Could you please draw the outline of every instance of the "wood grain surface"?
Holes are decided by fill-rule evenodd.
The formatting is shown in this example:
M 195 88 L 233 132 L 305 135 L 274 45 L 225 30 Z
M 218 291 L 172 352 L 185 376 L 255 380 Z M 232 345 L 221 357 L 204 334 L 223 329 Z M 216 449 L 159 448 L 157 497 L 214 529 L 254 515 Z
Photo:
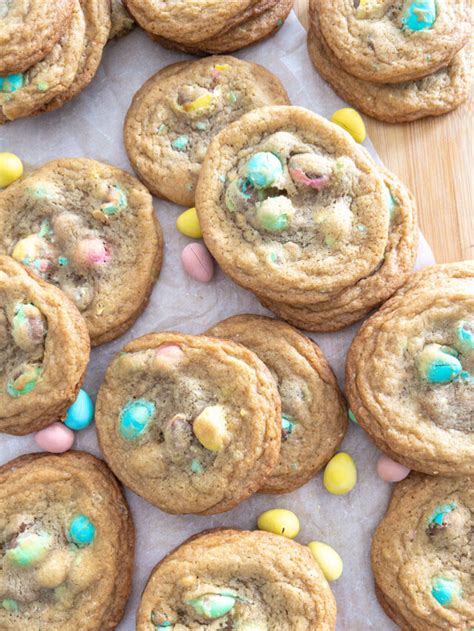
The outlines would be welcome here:
M 365 117 L 369 135 L 383 161 L 393 171 L 409 186 L 417 198 L 420 226 L 434 252 L 437 262 L 445 262 L 474 259 L 474 145 L 473 100 L 471 91 L 471 100 L 456 111 L 444 116 L 430 118 L 406 124 L 387 124 Z M 308 0 L 295 0 L 295 10 L 303 25 L 307 27 L 307 12 Z

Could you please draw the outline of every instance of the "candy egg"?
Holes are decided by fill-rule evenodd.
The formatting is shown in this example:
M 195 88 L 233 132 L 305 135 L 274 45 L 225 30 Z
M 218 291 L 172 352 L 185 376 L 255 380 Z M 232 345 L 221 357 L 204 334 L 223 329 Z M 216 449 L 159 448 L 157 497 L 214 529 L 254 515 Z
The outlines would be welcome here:
M 209 282 L 212 280 L 214 273 L 214 262 L 207 248 L 202 243 L 191 243 L 184 248 L 181 256 L 183 268 L 190 277 L 200 282 Z
M 266 230 L 270 232 L 280 232 L 287 229 L 294 214 L 294 209 L 291 200 L 283 196 L 278 197 L 271 197 L 259 204 L 256 210 L 256 217 L 259 224 Z
M 291 511 L 284 509 L 271 509 L 263 513 L 258 517 L 257 522 L 258 529 L 280 535 L 293 540 L 298 534 L 300 530 L 300 523 L 298 517 Z
M 366 134 L 366 130 L 364 122 L 362 118 L 358 112 L 352 108 L 342 108 L 334 113 L 331 118 L 331 121 L 345 130 L 359 143 L 365 142 Z
M 12 376 L 7 383 L 7 391 L 10 396 L 16 398 L 22 395 L 27 394 L 33 390 L 36 386 L 42 373 L 42 367 L 34 364 L 27 363 L 21 366 L 15 371 L 14 371 Z
M 133 440 L 138 438 L 146 429 L 151 419 L 155 412 L 156 407 L 154 403 L 144 399 L 130 401 L 122 410 L 120 414 L 120 422 L 119 427 L 122 437 L 128 440 Z
M 15 313 L 12 322 L 12 335 L 17 345 L 22 349 L 29 353 L 35 353 L 40 356 L 42 355 L 42 345 L 46 330 L 45 321 L 41 313 L 37 307 L 31 304 L 18 303 L 15 307 Z
M 12 153 L 6 152 L 2 152 L 0 155 L 0 188 L 3 188 L 9 185 L 21 177 L 23 173 L 23 164 L 19 157 Z
M 260 152 L 253 155 L 247 163 L 247 178 L 255 188 L 259 189 L 271 187 L 273 185 L 280 179 L 283 173 L 283 168 L 281 163 L 277 156 L 270 152 Z
M 94 415 L 94 405 L 90 397 L 86 391 L 82 389 L 80 389 L 76 400 L 67 411 L 66 418 L 64 422 L 66 426 L 75 431 L 81 430 L 89 426 L 92 422 Z
M 171 364 L 175 364 L 179 363 L 184 356 L 184 352 L 182 350 L 178 345 L 174 344 L 165 344 L 156 349 L 156 355 L 161 359 Z
M 198 216 L 195 208 L 190 208 L 179 215 L 179 216 L 176 222 L 176 226 L 177 230 L 186 236 L 192 238 L 202 238 L 202 233 Z
M 36 532 L 23 531 L 16 538 L 16 543 L 15 547 L 7 549 L 5 553 L 6 558 L 17 565 L 24 567 L 38 563 L 45 558 L 51 548 L 52 538 L 50 534 L 44 531 Z
M 23 74 L 19 73 L 14 73 L 16 74 L 11 74 L 4 77 L 0 77 L 0 92 L 7 93 L 12 93 L 24 86 L 24 78 Z
M 437 577 L 433 579 L 431 594 L 441 606 L 448 607 L 454 599 L 460 595 L 460 589 L 457 581 L 441 577 Z
M 69 450 L 72 446 L 74 441 L 74 432 L 63 424 L 64 423 L 56 422 L 48 427 L 36 433 L 35 437 L 35 441 L 40 448 L 51 453 L 62 453 Z
M 427 344 L 417 358 L 416 363 L 421 378 L 431 383 L 447 383 L 459 376 L 462 371 L 462 367 L 461 363 L 457 357 L 457 352 L 449 347 L 438 345 L 440 344 Z
M 346 494 L 352 490 L 356 484 L 357 480 L 357 470 L 354 462 L 351 456 L 344 452 L 340 452 L 331 459 L 325 468 L 323 480 L 324 485 L 327 491 L 336 495 Z
M 96 238 L 90 238 L 79 241 L 74 252 L 73 257 L 76 262 L 87 267 L 91 267 L 103 265 L 109 262 L 112 257 L 109 249 L 102 239 Z
M 89 520 L 87 516 L 81 514 L 75 517 L 70 524 L 69 529 L 69 539 L 80 546 L 90 545 L 93 541 L 96 533 L 96 529 L 93 523 Z
M 410 474 L 410 469 L 401 464 L 398 463 L 385 455 L 382 455 L 377 462 L 377 473 L 382 480 L 389 482 L 398 482 L 406 478 Z
M 460 321 L 457 327 L 457 332 L 458 346 L 460 350 L 464 353 L 468 353 L 474 350 L 474 322 L 470 322 Z
M 416 1 L 409 2 L 403 15 L 402 22 L 404 29 L 415 31 L 423 30 L 432 27 L 435 22 L 437 17 L 436 2 L 435 0 L 414 0 Z
M 351 409 L 349 407 L 348 412 L 348 417 L 350 421 L 357 425 L 359 425 L 359 424 L 356 417 Z
M 207 594 L 201 597 L 187 601 L 186 604 L 192 607 L 197 613 L 210 619 L 220 618 L 230 612 L 234 607 L 236 602 L 236 598 L 230 595 L 212 594 Z
M 337 552 L 330 546 L 321 542 L 314 541 L 308 544 L 308 547 L 323 573 L 327 581 L 335 581 L 342 575 L 343 569 L 343 563 L 341 558 Z
M 282 434 L 282 441 L 286 441 L 293 432 L 295 425 L 294 419 L 290 416 L 286 414 L 282 414 L 281 420 Z
M 360 19 L 369 19 L 380 18 L 384 16 L 387 8 L 387 3 L 379 0 L 360 0 L 359 6 L 357 8 L 356 13 L 356 17 Z
M 13 599 L 9 598 L 6 598 L 1 601 L 0 602 L 0 606 L 8 612 L 13 613 L 15 613 L 19 611 L 19 606 L 17 602 Z
M 227 430 L 224 410 L 218 405 L 206 407 L 195 419 L 193 423 L 193 431 L 196 437 L 202 445 L 202 446 L 211 451 L 216 452 L 222 451 L 229 441 L 229 435 Z

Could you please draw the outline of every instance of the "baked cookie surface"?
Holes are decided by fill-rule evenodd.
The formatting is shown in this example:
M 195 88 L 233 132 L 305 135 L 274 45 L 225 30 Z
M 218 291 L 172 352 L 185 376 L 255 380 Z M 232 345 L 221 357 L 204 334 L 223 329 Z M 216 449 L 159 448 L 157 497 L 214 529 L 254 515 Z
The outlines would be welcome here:
M 361 0 L 357 4 L 352 0 L 312 0 L 311 10 L 318 11 L 322 36 L 346 72 L 363 80 L 381 83 L 396 83 L 417 79 L 431 74 L 450 63 L 454 56 L 468 41 L 471 31 L 471 22 L 468 3 L 460 0 Z
M 11 461 L 0 468 L 0 534 L 2 545 L 0 573 L 0 627 L 6 631 L 24 629 L 47 629 L 53 631 L 102 631 L 114 629 L 122 617 L 130 589 L 134 548 L 134 528 L 126 501 L 115 479 L 103 462 L 86 453 L 72 451 L 61 455 L 28 454 Z
M 328 81 L 339 95 L 364 113 L 377 119 L 389 122 L 406 122 L 429 116 L 441 115 L 453 110 L 463 103 L 468 97 L 472 80 L 472 46 L 466 45 L 460 52 L 456 54 L 448 65 L 421 79 L 386 85 L 365 81 L 346 72 L 338 63 L 337 59 L 322 38 L 317 14 L 312 17 L 311 27 L 308 33 L 308 50 L 312 61 L 321 76 Z
M 412 473 L 407 479 L 395 485 L 391 501 L 386 514 L 376 530 L 372 544 L 372 566 L 375 578 L 377 596 L 386 613 L 405 631 L 459 630 L 470 631 L 474 618 L 474 579 L 472 569 L 472 551 L 474 547 L 474 479 L 470 477 L 447 478 L 433 477 Z
M 226 128 L 212 141 L 202 167 L 196 194 L 196 206 L 206 244 L 224 271 L 239 284 L 271 300 L 300 304 L 311 304 L 352 285 L 372 272 L 382 260 L 388 237 L 389 205 L 382 177 L 364 149 L 357 145 L 347 133 L 321 117 L 303 108 L 282 106 L 262 108 L 247 114 Z
M 308 548 L 286 538 L 266 532 L 222 529 L 202 533 L 188 540 L 168 555 L 154 568 L 145 588 L 137 615 L 137 631 L 151 631 L 176 627 L 182 629 L 217 629 L 290 631 L 334 631 L 336 622 L 336 605 L 334 596 Z
M 344 436 L 347 426 L 347 411 L 335 377 L 324 355 L 316 344 L 285 323 L 265 317 L 253 315 L 234 316 L 217 324 L 206 333 L 212 336 L 231 340 L 245 346 L 257 354 L 271 372 L 277 384 L 282 406 L 281 428 L 282 440 L 279 461 L 272 474 L 260 491 L 267 493 L 286 493 L 300 487 L 315 475 L 334 454 Z
M 121 0 L 112 0 L 111 5 L 111 30 L 109 35 L 109 39 L 119 38 L 125 35 L 134 28 L 135 22 Z
M 182 205 L 193 205 L 198 174 L 211 139 L 226 126 L 250 110 L 268 105 L 285 105 L 290 103 L 285 90 L 279 80 L 262 66 L 227 56 L 216 56 L 193 62 L 182 62 L 168 66 L 149 79 L 136 94 L 127 115 L 124 132 L 127 152 L 134 168 L 153 193 Z
M 245 348 L 234 343 L 201 336 L 188 336 L 175 333 L 148 334 L 129 343 L 110 364 L 96 401 L 96 422 L 100 447 L 108 463 L 124 484 L 153 504 L 170 513 L 214 514 L 228 510 L 258 490 L 270 474 L 278 459 L 281 437 L 280 399 L 272 376 L 258 357 Z
M 47 56 L 66 30 L 71 19 L 74 4 L 74 0 L 17 0 L 13 2 L 6 0 L 1 3 L 0 8 L 0 75 L 6 75 L 23 72 Z
M 346 391 L 350 406 L 360 424 L 371 436 L 379 448 L 406 466 L 425 473 L 448 475 L 472 475 L 474 469 L 474 262 L 468 262 L 433 266 L 416 273 L 408 283 L 374 315 L 366 321 L 350 347 L 346 367 Z
M 86 321 L 93 345 L 100 344 L 119 336 L 132 325 L 145 306 L 161 266 L 162 252 L 161 230 L 153 209 L 151 195 L 134 177 L 119 169 L 93 160 L 76 158 L 52 161 L 11 185 L 0 196 L 0 251 L 12 256 L 44 280 L 59 286 L 76 305 Z
M 90 342 L 85 322 L 76 308 L 62 292 L 30 274 L 10 257 L 0 256 L 0 431 L 20 436 L 38 430 L 64 417 L 69 407 L 75 400 L 89 361 Z

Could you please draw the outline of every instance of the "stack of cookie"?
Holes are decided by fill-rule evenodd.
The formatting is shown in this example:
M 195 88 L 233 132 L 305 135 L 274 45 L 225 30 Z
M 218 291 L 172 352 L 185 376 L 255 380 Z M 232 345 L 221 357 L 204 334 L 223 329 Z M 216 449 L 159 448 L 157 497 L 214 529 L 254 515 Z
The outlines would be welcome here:
M 102 52 L 110 36 L 115 37 L 123 34 L 131 28 L 132 22 L 119 2 L 114 1 L 112 20 L 110 0 L 37 0 L 29 3 L 2 3 L 0 9 L 0 123 L 57 109 L 82 91 L 94 77 L 102 57 Z
M 468 98 L 472 78 L 471 47 L 470 40 L 472 27 L 468 2 L 449 0 L 430 0 L 398 2 L 391 0 L 310 0 L 310 28 L 308 36 L 309 54 L 317 70 L 333 87 L 340 96 L 368 115 L 387 122 L 403 122 L 446 113 L 456 108 Z
M 167 48 L 177 49 L 194 54 L 218 54 L 234 51 L 266 38 L 279 30 L 291 10 L 294 0 L 228 0 L 224 3 L 220 0 L 204 0 L 200 2 L 158 2 L 154 0 L 126 0 L 126 6 L 139 25 L 144 29 L 157 41 Z
M 375 164 L 366 151 L 339 127 L 303 108 L 283 106 L 262 108 L 250 112 L 218 134 L 211 143 L 200 173 L 196 195 L 196 206 L 206 244 L 225 272 L 241 285 L 253 291 L 265 305 L 283 319 L 303 329 L 315 331 L 337 330 L 358 320 L 393 294 L 406 280 L 414 264 L 417 247 L 416 213 L 413 197 L 397 178 Z

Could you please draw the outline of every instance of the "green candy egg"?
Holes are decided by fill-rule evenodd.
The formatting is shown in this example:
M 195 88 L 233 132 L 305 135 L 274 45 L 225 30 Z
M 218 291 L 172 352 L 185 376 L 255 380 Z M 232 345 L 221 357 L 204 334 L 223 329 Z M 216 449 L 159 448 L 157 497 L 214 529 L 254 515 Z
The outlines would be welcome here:
M 20 372 L 16 377 L 9 380 L 7 384 L 7 392 L 11 397 L 16 398 L 30 392 L 35 388 L 42 373 L 42 367 L 30 364 L 26 364 L 20 368 Z
M 292 217 L 294 213 L 294 209 L 291 201 L 285 197 L 281 196 L 267 199 L 257 206 L 256 213 L 256 217 L 259 224 L 266 230 L 270 232 L 280 232 L 288 228 Z
M 229 594 L 228 595 L 214 594 L 205 594 L 204 596 L 187 601 L 186 604 L 192 607 L 197 613 L 210 619 L 214 619 L 222 617 L 231 611 L 235 605 L 237 598 Z
M 282 414 L 281 420 L 282 432 L 282 440 L 287 440 L 292 433 L 294 429 L 295 425 L 294 419 L 290 416 L 286 414 Z
M 10 613 L 17 613 L 19 610 L 19 606 L 18 604 L 15 600 L 10 598 L 6 598 L 1 601 L 0 606 L 4 609 Z
M 50 549 L 52 541 L 51 535 L 44 531 L 35 533 L 23 532 L 18 535 L 15 548 L 11 548 L 6 551 L 6 557 L 13 563 L 21 567 L 25 567 L 39 562 L 43 560 Z

